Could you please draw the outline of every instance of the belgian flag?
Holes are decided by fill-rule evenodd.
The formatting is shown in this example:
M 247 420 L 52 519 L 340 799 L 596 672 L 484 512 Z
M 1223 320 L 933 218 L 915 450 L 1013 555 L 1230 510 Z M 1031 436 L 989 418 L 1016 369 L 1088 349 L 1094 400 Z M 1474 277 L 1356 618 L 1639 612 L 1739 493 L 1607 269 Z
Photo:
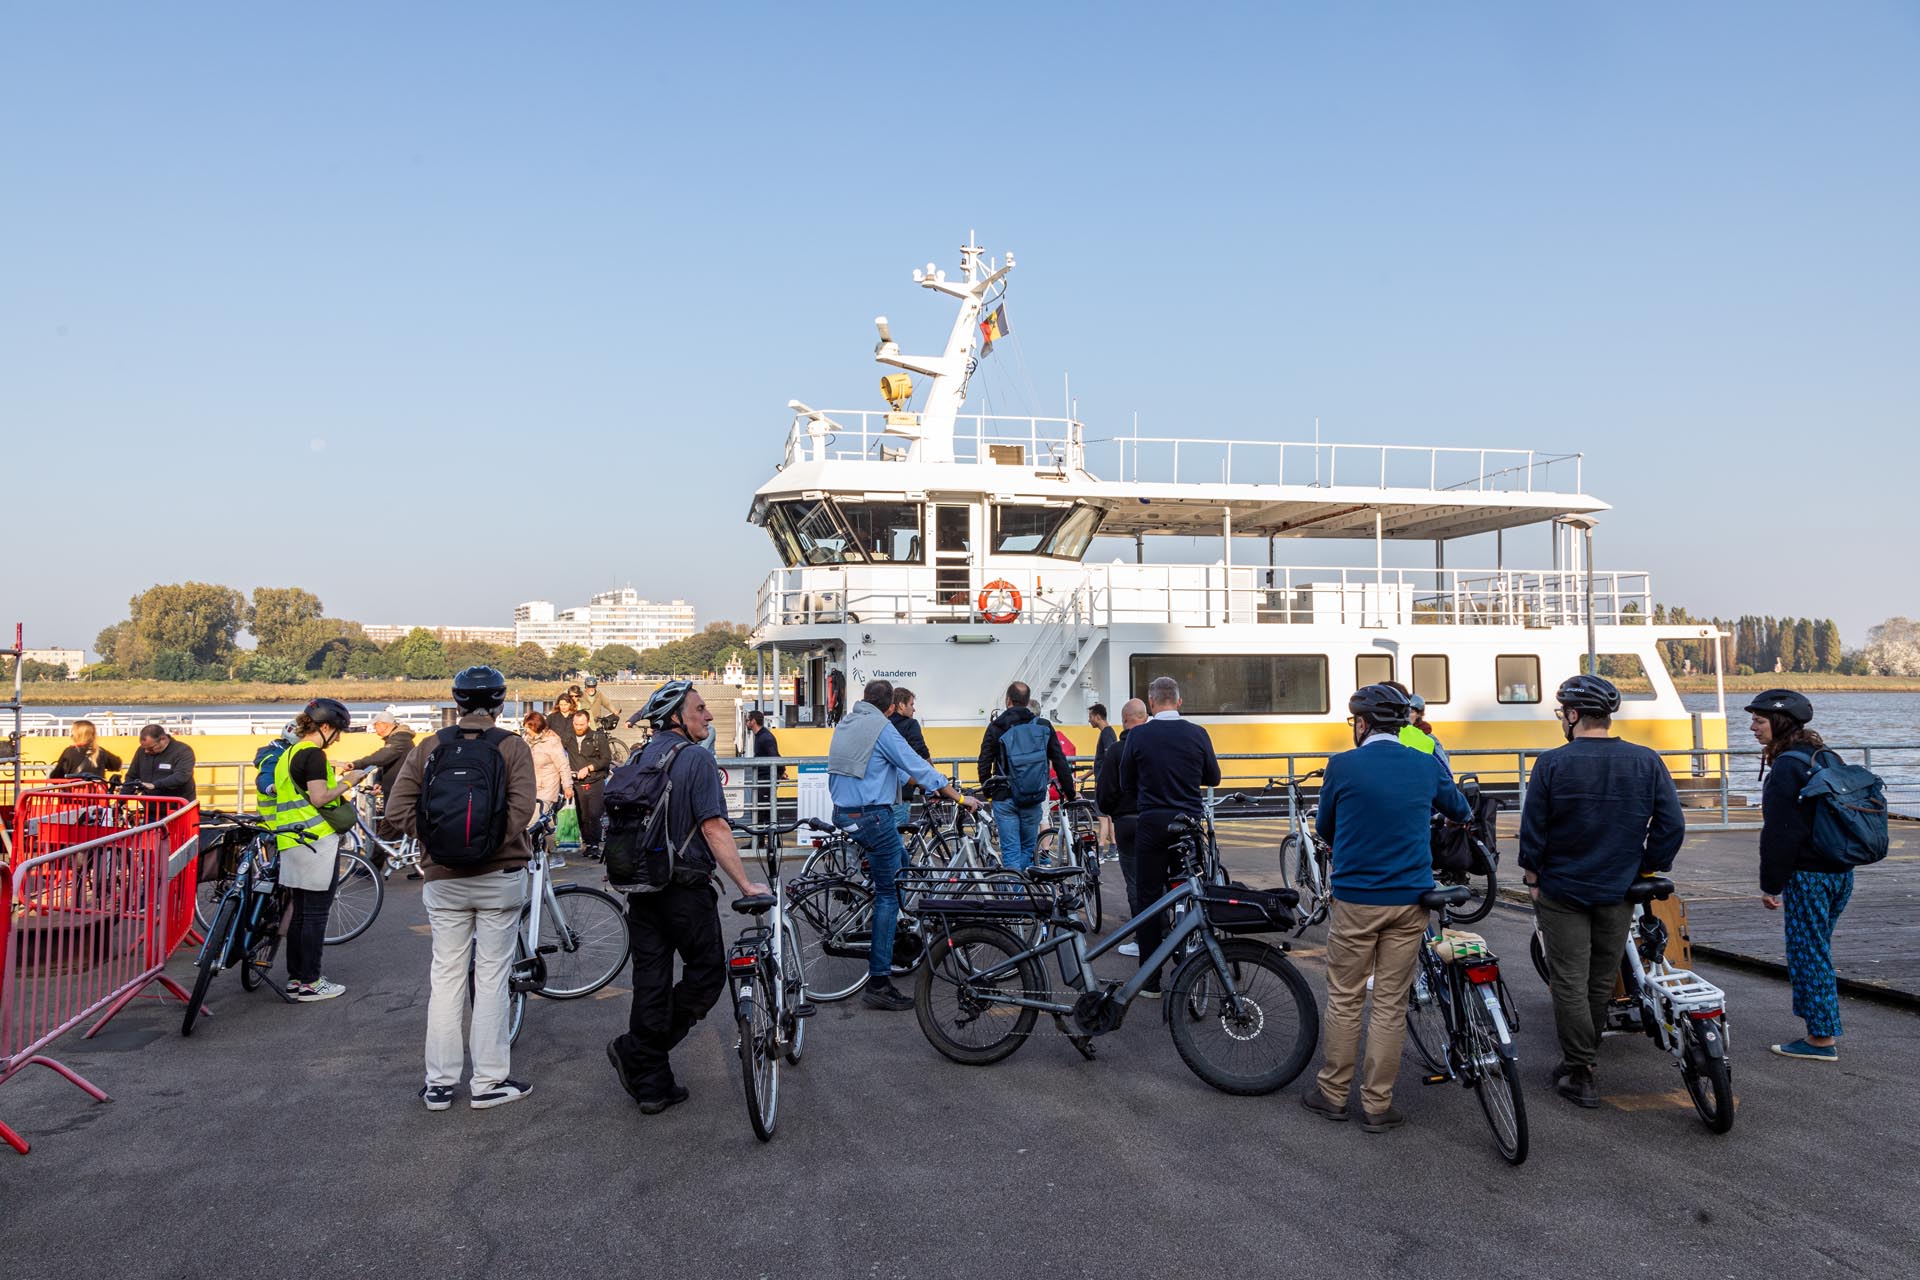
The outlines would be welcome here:
M 1000 305 L 979 324 L 983 339 L 982 356 L 989 354 L 995 341 L 1008 336 L 1011 332 L 1005 316 L 1004 305 Z

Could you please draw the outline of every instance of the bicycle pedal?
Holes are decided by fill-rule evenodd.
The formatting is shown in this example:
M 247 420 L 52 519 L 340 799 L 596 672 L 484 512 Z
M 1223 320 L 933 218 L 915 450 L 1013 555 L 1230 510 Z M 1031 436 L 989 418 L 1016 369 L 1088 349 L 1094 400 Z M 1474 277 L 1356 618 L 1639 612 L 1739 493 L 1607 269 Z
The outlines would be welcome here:
M 1428 1086 L 1445 1084 L 1450 1082 L 1450 1077 L 1446 1075 L 1430 1075 L 1423 1078 L 1422 1084 Z
M 817 1005 L 810 1003 L 804 1003 L 795 1006 L 788 1011 L 789 1016 L 796 1019 L 812 1017 L 819 1011 Z
M 549 955 L 558 953 L 561 949 L 559 944 L 544 944 L 537 948 L 537 953 L 541 955 Z

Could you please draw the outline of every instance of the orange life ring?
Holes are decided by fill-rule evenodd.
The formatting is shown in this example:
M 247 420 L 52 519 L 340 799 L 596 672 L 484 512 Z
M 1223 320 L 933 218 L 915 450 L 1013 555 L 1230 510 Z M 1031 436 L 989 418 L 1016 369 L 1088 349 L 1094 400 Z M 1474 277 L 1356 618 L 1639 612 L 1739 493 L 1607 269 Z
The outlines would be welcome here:
M 978 610 L 988 622 L 999 624 L 1010 623 L 1018 617 L 1022 609 L 1023 599 L 1019 589 L 1004 579 L 997 579 L 987 584 L 980 592 L 977 603 Z M 1010 607 L 999 610 L 989 609 L 989 602 L 996 595 L 1003 595 L 1010 599 Z

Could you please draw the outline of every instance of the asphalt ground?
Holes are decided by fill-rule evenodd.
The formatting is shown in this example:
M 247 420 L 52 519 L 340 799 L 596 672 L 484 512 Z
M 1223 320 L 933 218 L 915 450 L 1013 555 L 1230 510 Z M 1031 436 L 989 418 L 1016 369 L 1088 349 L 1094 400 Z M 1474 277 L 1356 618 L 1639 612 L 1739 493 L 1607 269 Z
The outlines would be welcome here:
M 508 1108 L 427 1113 L 418 1102 L 429 946 L 417 885 L 395 880 L 374 928 L 327 959 L 347 997 L 301 1008 L 219 977 L 213 1018 L 183 1040 L 177 1002 L 141 1001 L 92 1043 L 68 1036 L 53 1051 L 114 1096 L 102 1105 L 38 1069 L 0 1086 L 0 1113 L 35 1144 L 28 1157 L 0 1150 L 0 1276 L 559 1276 L 840 1277 L 1193 1275 L 1380 1276 L 1914 1275 L 1920 1252 L 1920 1129 L 1902 1115 L 1920 1049 L 1920 1016 L 1847 997 L 1842 1060 L 1833 1067 L 1779 1060 L 1764 1046 L 1799 1034 L 1784 982 L 1743 970 L 1702 966 L 1729 993 L 1739 1117 L 1730 1135 L 1709 1135 L 1686 1103 L 1672 1059 L 1637 1037 L 1602 1046 L 1603 1109 L 1583 1112 L 1551 1095 L 1543 1080 L 1555 1057 L 1547 992 L 1525 961 L 1526 916 L 1503 906 L 1481 927 L 1509 963 L 1532 1132 L 1532 1158 L 1517 1170 L 1499 1160 L 1474 1097 L 1456 1086 L 1422 1087 L 1409 1054 L 1397 1100 L 1409 1125 L 1381 1136 L 1314 1118 L 1297 1104 L 1312 1071 L 1273 1097 L 1233 1098 L 1208 1088 L 1180 1063 L 1156 1006 L 1141 1004 L 1088 1064 L 1046 1022 L 1012 1059 L 987 1069 L 953 1065 L 928 1047 L 912 1016 L 830 1005 L 811 1024 L 804 1063 L 784 1072 L 779 1134 L 762 1146 L 747 1126 L 729 1020 L 709 1018 L 675 1057 L 691 1103 L 645 1118 L 617 1085 L 602 1050 L 625 1021 L 624 990 L 572 1003 L 533 1002 L 513 1067 L 536 1091 Z M 1273 883 L 1262 853 L 1230 847 L 1228 858 L 1252 884 Z M 1294 953 L 1317 992 L 1321 986 L 1317 928 Z

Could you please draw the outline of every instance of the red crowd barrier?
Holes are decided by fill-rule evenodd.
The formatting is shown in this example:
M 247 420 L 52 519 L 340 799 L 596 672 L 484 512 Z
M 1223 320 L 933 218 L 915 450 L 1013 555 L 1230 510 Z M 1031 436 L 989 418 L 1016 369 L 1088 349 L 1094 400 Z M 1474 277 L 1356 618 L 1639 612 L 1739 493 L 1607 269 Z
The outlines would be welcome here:
M 72 788 L 23 794 L 15 816 L 15 858 L 0 885 L 0 1085 L 30 1064 L 47 1066 L 101 1102 L 107 1094 L 40 1050 L 90 1017 L 98 1017 L 84 1035 L 91 1037 L 154 982 L 184 1001 L 187 994 L 161 971 L 191 925 L 199 847 L 197 803 L 149 798 L 132 802 L 105 792 Z M 29 1145 L 2 1122 L 0 1139 L 24 1154 Z

